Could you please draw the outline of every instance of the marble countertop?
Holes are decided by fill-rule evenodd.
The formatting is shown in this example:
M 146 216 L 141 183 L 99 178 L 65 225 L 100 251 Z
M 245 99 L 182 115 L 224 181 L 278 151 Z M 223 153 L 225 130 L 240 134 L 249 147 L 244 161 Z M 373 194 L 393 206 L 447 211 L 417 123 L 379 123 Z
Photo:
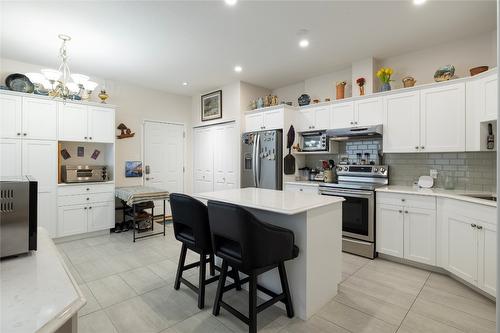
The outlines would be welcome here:
M 87 303 L 84 296 L 70 273 L 52 240 L 45 229 L 38 227 L 38 250 L 26 255 L 5 259 L 0 262 L 0 314 L 1 318 L 0 331 L 12 333 L 21 332 L 54 332 L 73 316 Z
M 192 195 L 196 198 L 203 200 L 214 200 L 243 206 L 287 215 L 292 215 L 328 205 L 339 203 L 345 200 L 341 197 L 325 196 L 321 196 L 316 194 L 297 192 L 273 190 L 254 188 L 245 188 L 243 189 L 235 189 L 212 192 L 199 193 Z
M 497 202 L 480 198 L 470 197 L 475 195 L 482 196 L 492 196 L 496 197 L 496 193 L 478 191 L 456 190 L 448 190 L 437 188 L 432 188 L 428 189 L 411 186 L 393 185 L 382 187 L 376 189 L 377 192 L 397 193 L 410 194 L 449 198 L 468 202 L 481 204 L 494 207 L 497 207 Z

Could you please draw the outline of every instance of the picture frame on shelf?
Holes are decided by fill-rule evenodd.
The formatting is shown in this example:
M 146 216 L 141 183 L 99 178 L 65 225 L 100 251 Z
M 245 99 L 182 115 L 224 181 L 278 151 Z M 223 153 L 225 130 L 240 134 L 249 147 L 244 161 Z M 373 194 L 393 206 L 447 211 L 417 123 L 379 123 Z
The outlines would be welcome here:
M 222 90 L 218 90 L 201 96 L 201 121 L 208 121 L 222 118 Z

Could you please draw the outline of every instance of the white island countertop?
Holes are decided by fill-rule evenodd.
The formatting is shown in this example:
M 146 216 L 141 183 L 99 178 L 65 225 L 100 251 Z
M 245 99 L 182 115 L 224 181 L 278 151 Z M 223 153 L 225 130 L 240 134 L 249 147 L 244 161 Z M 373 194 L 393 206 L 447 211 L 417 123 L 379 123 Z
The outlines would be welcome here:
M 292 215 L 304 212 L 313 209 L 345 201 L 342 197 L 326 196 L 308 193 L 272 190 L 256 188 L 244 188 L 242 189 L 234 189 L 194 194 L 194 197 L 204 200 L 214 200 L 238 205 L 251 208 L 263 210 L 288 215 Z
M 86 301 L 80 289 L 68 270 L 54 243 L 49 237 L 45 229 L 38 227 L 37 240 L 38 250 L 26 255 L 5 259 L 0 262 L 0 332 L 14 333 L 19 332 L 54 332 L 60 327 L 77 314 L 78 310 L 84 306 Z

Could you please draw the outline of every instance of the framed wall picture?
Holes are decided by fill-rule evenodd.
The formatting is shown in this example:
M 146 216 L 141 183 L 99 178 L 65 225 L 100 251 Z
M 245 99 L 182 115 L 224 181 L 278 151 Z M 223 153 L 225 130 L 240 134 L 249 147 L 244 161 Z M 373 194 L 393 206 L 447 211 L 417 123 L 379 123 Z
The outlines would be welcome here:
M 142 161 L 126 161 L 125 164 L 125 177 L 142 177 Z
M 207 121 L 222 118 L 222 90 L 218 90 L 201 96 L 201 121 Z

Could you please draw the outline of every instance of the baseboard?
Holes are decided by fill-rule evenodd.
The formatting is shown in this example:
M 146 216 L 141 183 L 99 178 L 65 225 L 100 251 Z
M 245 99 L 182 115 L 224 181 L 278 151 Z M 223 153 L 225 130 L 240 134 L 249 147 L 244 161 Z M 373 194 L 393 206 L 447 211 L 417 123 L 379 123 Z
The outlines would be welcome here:
M 110 229 L 107 229 L 103 230 L 97 231 L 67 236 L 55 238 L 52 239 L 56 244 L 71 241 L 94 237 L 111 234 L 110 233 Z

